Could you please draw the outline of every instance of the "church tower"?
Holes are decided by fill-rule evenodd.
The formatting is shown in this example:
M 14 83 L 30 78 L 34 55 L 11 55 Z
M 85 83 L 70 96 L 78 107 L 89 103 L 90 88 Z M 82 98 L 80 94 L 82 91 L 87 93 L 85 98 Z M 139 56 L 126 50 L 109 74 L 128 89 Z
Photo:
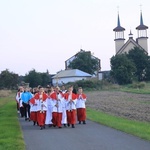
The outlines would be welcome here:
M 142 12 L 141 10 L 140 19 L 140 25 L 136 27 L 138 37 L 137 37 L 136 41 L 147 53 L 148 51 L 148 45 L 147 41 L 148 37 L 147 36 L 147 32 L 148 26 L 144 25 L 143 21 Z
M 124 38 L 124 34 L 125 28 L 121 27 L 120 23 L 119 12 L 118 15 L 117 27 L 112 30 L 115 32 L 115 38 L 114 42 L 115 40 L 116 53 L 119 51 L 124 44 L 125 39 Z

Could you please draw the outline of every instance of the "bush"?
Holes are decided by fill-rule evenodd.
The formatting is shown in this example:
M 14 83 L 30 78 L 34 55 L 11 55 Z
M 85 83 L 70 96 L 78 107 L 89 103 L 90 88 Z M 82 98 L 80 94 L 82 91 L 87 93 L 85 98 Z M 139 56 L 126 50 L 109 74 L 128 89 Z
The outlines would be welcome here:
M 135 82 L 128 87 L 130 88 L 143 88 L 147 85 L 146 84 L 145 82 L 138 82 L 140 83 Z
M 0 90 L 0 97 L 6 97 L 10 95 L 12 93 L 11 90 Z
M 81 80 L 74 82 L 70 82 L 66 84 L 65 85 L 65 86 L 67 90 L 70 85 L 72 85 L 77 91 L 78 87 L 82 87 L 83 89 L 87 91 L 100 90 L 113 90 L 111 89 L 115 90 L 120 88 L 121 87 L 117 84 L 113 84 L 111 83 L 106 80 L 99 80 L 95 78 L 92 78 L 88 80 Z
M 70 82 L 65 85 L 66 87 L 66 88 L 70 86 L 70 85 L 74 85 L 72 86 L 76 89 L 78 89 L 78 87 L 81 87 L 85 90 L 89 90 L 87 91 L 91 90 L 95 90 L 108 89 L 112 88 L 113 84 L 109 83 L 108 81 L 104 80 L 91 79 L 89 80 L 82 80 L 74 82 Z M 114 85 L 113 90 L 115 87 L 115 90 L 118 86 L 117 87 L 115 86 Z
M 79 86 L 77 87 L 88 88 L 95 88 L 95 86 L 94 82 L 93 82 L 89 80 L 80 80 L 82 81 L 78 81 L 75 83 Z
M 130 87 L 133 88 L 138 88 L 138 83 L 133 83 L 133 85 L 132 83 Z
M 139 88 L 144 88 L 146 86 L 146 82 L 140 82 L 138 85 Z

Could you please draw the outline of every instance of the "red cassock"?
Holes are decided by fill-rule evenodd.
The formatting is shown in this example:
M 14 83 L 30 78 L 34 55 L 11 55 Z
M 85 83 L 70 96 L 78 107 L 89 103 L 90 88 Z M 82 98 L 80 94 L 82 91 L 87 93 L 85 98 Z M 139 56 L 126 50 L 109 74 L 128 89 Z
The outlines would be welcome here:
M 57 93 L 55 92 L 54 92 L 49 96 L 53 99 L 56 100 L 57 98 Z M 64 96 L 65 95 L 61 92 L 59 92 L 59 95 L 60 93 L 63 98 Z
M 61 127 L 62 116 L 62 112 L 52 112 L 52 120 L 53 126 Z M 51 100 L 56 100 L 56 102 L 58 97 L 56 92 L 55 92 L 53 93 L 52 93 L 50 97 L 53 99 Z M 62 97 L 63 97 L 62 93 L 58 93 L 62 95 Z
M 47 94 L 43 93 L 42 96 L 42 100 L 44 101 L 48 98 Z M 36 95 L 35 93 L 34 99 L 38 99 L 36 100 L 40 99 L 40 94 L 38 92 Z
M 45 124 L 46 115 L 46 111 L 42 112 L 41 113 L 39 109 L 37 112 L 37 119 L 39 126 L 44 126 Z M 47 94 L 43 93 L 42 96 L 43 103 L 45 100 L 46 102 L 47 97 L 48 98 Z M 34 99 L 39 100 L 40 100 L 40 95 L 38 92 L 36 95 L 35 93 Z
M 86 119 L 86 108 L 81 106 L 80 105 L 78 109 L 77 107 L 77 120 L 81 122 L 81 121 L 85 121 Z M 84 102 L 84 98 L 85 100 L 87 98 L 85 94 L 83 93 L 81 94 L 77 94 L 77 100 L 78 101 L 78 98 L 79 100 L 81 96 Z M 78 103 L 78 102 L 77 102 L 77 103 Z
M 76 94 L 72 93 L 72 98 L 71 96 L 72 100 L 75 100 L 77 98 Z M 64 96 L 65 99 L 68 100 L 69 94 L 70 93 L 65 93 Z
M 34 97 L 30 99 L 30 103 L 33 104 L 35 104 L 35 98 Z
M 37 110 L 35 111 L 30 111 L 30 120 L 35 121 L 33 122 L 37 122 Z M 32 110 L 32 107 L 34 107 L 35 103 L 35 98 L 34 97 L 30 99 L 31 106 L 30 106 Z
M 77 109 L 77 117 L 78 121 L 81 121 L 79 122 L 87 120 L 86 119 L 86 113 L 85 104 L 84 100 L 87 98 L 85 94 L 84 93 L 80 94 L 77 94 L 77 104 L 78 102 L 78 98 L 79 100 L 81 96 L 83 100 L 82 105 L 84 101 L 84 106 L 79 104 L 78 108 Z M 80 102 L 79 101 L 79 103 L 80 103 Z
M 74 125 L 76 122 L 76 108 L 74 104 L 74 108 L 73 106 L 72 110 L 66 110 L 67 118 L 67 123 L 70 124 Z M 75 105 L 76 98 L 76 94 L 72 93 L 72 97 L 71 98 L 74 102 Z M 69 99 L 69 93 L 66 93 L 64 96 L 65 100 L 68 101 L 69 101 L 68 97 Z
M 30 112 L 30 120 L 35 121 L 33 122 L 37 122 L 37 112 Z

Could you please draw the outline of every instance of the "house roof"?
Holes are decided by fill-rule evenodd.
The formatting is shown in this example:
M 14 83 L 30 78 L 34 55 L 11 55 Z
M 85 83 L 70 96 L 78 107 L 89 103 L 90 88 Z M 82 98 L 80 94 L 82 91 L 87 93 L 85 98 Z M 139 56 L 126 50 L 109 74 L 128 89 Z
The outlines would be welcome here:
M 95 57 L 95 56 L 91 54 L 91 51 L 87 51 L 80 49 L 80 51 L 65 61 L 65 69 L 68 69 L 68 63 L 69 65 L 71 61 L 72 62 L 80 53 L 85 52 L 86 53 L 90 53 L 92 57 L 93 58 L 97 60 L 98 61 L 99 69 L 100 71 L 101 69 L 101 60 L 97 57 Z M 70 67 L 70 69 L 71 69 L 71 68 Z
M 59 72 L 59 73 L 52 77 L 53 78 L 59 78 L 72 77 L 91 77 L 92 75 L 88 73 L 82 71 L 78 69 L 71 69 L 69 70 L 64 70 Z
M 75 57 L 80 53 L 84 52 L 88 53 L 92 53 L 89 51 L 87 51 L 80 49 L 81 50 L 74 55 L 67 59 L 65 62 Z M 94 58 L 99 60 L 100 62 L 100 59 L 99 58 L 94 56 L 93 54 L 92 57 L 94 57 Z

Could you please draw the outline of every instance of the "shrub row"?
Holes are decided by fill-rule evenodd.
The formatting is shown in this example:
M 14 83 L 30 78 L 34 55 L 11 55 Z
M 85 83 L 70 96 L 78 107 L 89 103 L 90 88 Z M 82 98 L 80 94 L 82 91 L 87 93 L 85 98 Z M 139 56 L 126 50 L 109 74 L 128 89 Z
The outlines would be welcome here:
M 132 84 L 128 87 L 133 88 L 140 89 L 145 87 L 146 86 L 146 82 L 138 82 L 140 83 L 136 82 Z

